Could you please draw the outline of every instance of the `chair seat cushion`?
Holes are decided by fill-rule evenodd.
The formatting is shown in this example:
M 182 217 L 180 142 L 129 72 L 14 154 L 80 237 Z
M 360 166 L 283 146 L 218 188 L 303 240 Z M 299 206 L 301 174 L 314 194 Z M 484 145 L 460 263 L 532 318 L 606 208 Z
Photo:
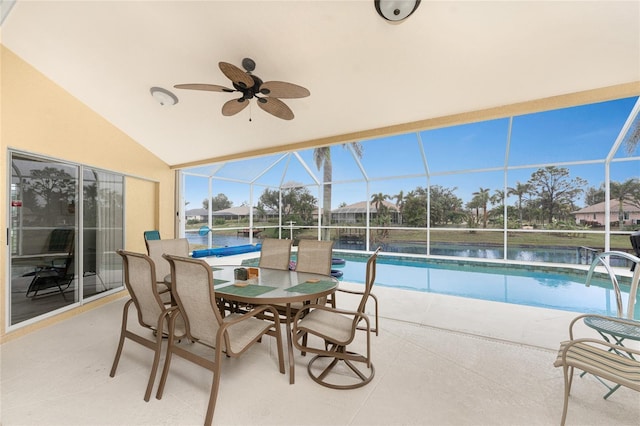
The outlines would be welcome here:
M 640 361 L 582 342 L 579 342 L 572 345 L 567 352 L 566 361 L 568 365 L 590 373 L 602 378 L 619 383 L 636 390 L 640 390 Z M 562 355 L 565 348 L 570 342 L 566 341 L 561 343 L 559 351 L 554 364 L 555 368 L 563 366 Z
M 238 353 L 244 349 L 254 340 L 263 334 L 271 327 L 273 323 L 255 318 L 249 318 L 231 326 L 227 329 L 228 331 L 231 352 Z M 241 314 L 234 313 L 227 316 L 223 319 L 224 322 L 228 322 L 244 316 Z M 211 342 L 212 346 L 215 342 Z
M 340 344 L 346 344 L 351 341 L 353 335 L 352 331 L 353 327 L 353 318 L 338 313 L 320 309 L 315 309 L 303 317 L 298 324 L 298 328 L 306 330 L 309 333 L 323 337 L 328 337 L 332 342 Z

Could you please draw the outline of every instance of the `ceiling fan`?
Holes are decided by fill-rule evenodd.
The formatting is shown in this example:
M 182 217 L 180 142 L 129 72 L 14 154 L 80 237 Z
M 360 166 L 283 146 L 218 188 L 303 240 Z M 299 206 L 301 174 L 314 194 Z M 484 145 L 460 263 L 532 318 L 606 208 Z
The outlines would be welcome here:
M 229 93 L 239 92 L 243 95 L 239 98 L 230 100 L 222 106 L 222 115 L 231 116 L 238 113 L 248 106 L 251 99 L 255 98 L 259 107 L 265 111 L 281 119 L 290 120 L 294 118 L 293 111 L 279 98 L 302 98 L 310 95 L 309 89 L 290 83 L 279 81 L 264 81 L 252 73 L 255 68 L 255 62 L 249 58 L 244 58 L 241 63 L 245 71 L 229 63 L 219 62 L 219 67 L 225 76 L 231 80 L 234 89 L 212 84 L 179 84 L 174 86 L 175 88 Z

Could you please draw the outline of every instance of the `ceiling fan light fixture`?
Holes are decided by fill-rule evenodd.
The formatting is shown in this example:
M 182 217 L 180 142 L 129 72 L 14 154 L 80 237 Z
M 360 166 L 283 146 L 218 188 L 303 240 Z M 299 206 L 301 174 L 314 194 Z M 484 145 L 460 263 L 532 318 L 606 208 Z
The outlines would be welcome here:
M 380 16 L 386 20 L 395 22 L 404 20 L 414 13 L 422 0 L 374 0 L 376 10 Z
M 167 105 L 169 106 L 177 104 L 179 101 L 176 95 L 169 91 L 163 88 L 159 87 L 151 87 L 150 92 L 154 99 L 155 99 L 163 106 Z

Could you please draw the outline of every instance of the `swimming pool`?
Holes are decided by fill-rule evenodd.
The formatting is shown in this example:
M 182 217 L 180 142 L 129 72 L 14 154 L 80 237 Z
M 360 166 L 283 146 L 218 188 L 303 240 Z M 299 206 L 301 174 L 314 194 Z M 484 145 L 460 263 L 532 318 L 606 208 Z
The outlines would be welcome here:
M 509 265 L 487 265 L 477 262 L 462 260 L 447 260 L 401 257 L 382 254 L 378 256 L 375 285 L 486 300 L 584 313 L 595 313 L 615 316 L 617 312 L 615 293 L 608 277 L 594 278 L 589 287 L 585 286 L 587 271 L 577 272 L 570 268 L 555 269 L 547 266 Z M 334 252 L 334 256 L 347 260 L 344 265 L 336 265 L 332 267 L 343 272 L 342 281 L 364 283 L 365 263 L 368 256 L 361 254 Z M 629 283 L 620 279 L 625 313 L 628 299 Z M 635 319 L 640 318 L 640 298 L 636 298 Z M 242 262 L 246 265 L 257 264 L 257 258 Z

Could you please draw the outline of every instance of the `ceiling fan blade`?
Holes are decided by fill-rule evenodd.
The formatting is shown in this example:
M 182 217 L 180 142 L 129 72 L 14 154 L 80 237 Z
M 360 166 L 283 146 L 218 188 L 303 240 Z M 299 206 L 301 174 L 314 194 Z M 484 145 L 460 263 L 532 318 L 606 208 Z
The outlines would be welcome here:
M 254 86 L 254 81 L 252 77 L 244 71 L 237 67 L 231 64 L 224 62 L 219 62 L 219 66 L 224 75 L 228 78 L 234 83 L 241 87 L 245 88 L 249 88 Z
M 269 113 L 279 118 L 286 120 L 292 120 L 294 117 L 292 110 L 283 102 L 276 98 L 268 97 L 261 98 L 257 98 L 258 102 L 257 103 L 260 108 Z
M 263 83 L 260 87 L 260 92 L 271 97 L 278 98 L 301 98 L 310 96 L 309 90 L 301 86 L 290 83 L 278 81 L 269 81 Z
M 238 99 L 233 99 L 225 103 L 222 108 L 222 114 L 225 116 L 231 116 L 236 114 L 241 111 L 249 105 L 249 101 L 243 97 Z
M 178 84 L 173 87 L 180 89 L 201 90 L 205 91 L 224 92 L 234 92 L 235 90 L 223 86 L 210 84 Z

